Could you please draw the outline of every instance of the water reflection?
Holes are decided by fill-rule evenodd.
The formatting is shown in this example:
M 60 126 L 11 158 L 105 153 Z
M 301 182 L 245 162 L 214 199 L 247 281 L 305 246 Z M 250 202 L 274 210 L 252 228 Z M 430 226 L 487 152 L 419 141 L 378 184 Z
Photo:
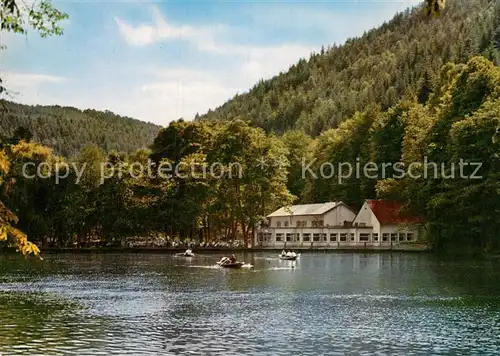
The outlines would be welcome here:
M 405 354 L 495 354 L 499 352 L 500 317 L 498 261 L 472 262 L 440 261 L 429 255 L 413 254 L 304 254 L 295 262 L 278 260 L 275 253 L 237 256 L 255 266 L 251 269 L 234 270 L 218 268 L 215 263 L 221 256 L 199 255 L 190 260 L 166 255 L 125 254 L 121 255 L 51 255 L 44 262 L 28 261 L 11 256 L 0 258 L 0 353 L 11 354 L 35 353 L 120 354 L 177 354 L 181 353 L 210 354 L 330 354 L 394 353 Z

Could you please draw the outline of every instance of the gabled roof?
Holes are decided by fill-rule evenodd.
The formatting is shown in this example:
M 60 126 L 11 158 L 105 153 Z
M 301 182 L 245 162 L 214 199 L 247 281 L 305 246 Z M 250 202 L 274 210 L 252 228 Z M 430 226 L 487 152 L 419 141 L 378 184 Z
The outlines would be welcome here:
M 342 202 L 329 202 L 325 203 L 315 204 L 295 205 L 283 207 L 272 213 L 267 216 L 268 217 L 294 216 L 313 215 L 322 215 L 336 207 L 340 205 L 346 205 Z
M 403 205 L 401 202 L 393 200 L 367 200 L 367 202 L 380 224 L 385 225 L 397 224 L 412 223 L 417 223 L 421 220 L 417 217 L 411 216 L 404 213 L 403 209 Z

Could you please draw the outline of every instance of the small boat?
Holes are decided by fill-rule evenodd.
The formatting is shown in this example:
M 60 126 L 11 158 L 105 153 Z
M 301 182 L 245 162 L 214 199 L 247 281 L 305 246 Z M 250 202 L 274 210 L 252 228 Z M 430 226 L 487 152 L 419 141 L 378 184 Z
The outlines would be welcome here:
M 279 256 L 279 259 L 284 260 L 294 261 L 301 255 L 294 252 L 289 252 L 287 253 L 283 251 Z
M 219 261 L 217 263 L 220 267 L 227 268 L 241 268 L 244 264 L 244 262 L 233 261 L 232 262 L 230 258 L 224 257 Z
M 191 249 L 189 249 L 184 252 L 185 253 L 179 253 L 175 255 L 178 257 L 193 257 L 195 256 Z
M 242 262 L 238 262 L 230 263 L 232 262 L 226 263 L 219 263 L 218 261 L 219 266 L 225 268 L 233 268 L 237 269 L 242 267 L 245 264 Z

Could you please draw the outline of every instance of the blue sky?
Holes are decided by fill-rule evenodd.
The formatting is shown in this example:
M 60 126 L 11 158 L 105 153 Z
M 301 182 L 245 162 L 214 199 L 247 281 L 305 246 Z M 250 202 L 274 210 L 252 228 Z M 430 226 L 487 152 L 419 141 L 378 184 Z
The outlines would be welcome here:
M 197 112 L 201 114 L 222 104 L 237 93 L 245 92 L 261 78 L 268 78 L 287 69 L 300 58 L 307 57 L 311 51 L 319 51 L 322 45 L 343 43 L 347 38 L 361 35 L 365 31 L 390 19 L 396 12 L 419 3 L 419 0 L 384 1 L 240 1 L 106 1 L 79 0 L 54 3 L 56 7 L 68 13 L 71 18 L 63 23 L 65 31 L 64 36 L 42 39 L 32 32 L 26 36 L 2 34 L 1 41 L 8 48 L 0 52 L 0 71 L 7 87 L 15 93 L 9 99 L 30 104 L 54 104 L 114 111 L 120 114 L 163 125 L 181 117 L 190 120 Z

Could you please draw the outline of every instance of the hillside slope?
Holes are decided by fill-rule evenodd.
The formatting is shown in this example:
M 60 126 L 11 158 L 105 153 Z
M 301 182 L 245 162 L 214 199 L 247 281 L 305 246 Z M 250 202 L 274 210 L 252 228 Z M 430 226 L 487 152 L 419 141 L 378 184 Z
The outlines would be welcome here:
M 484 55 L 498 64 L 500 60 L 500 0 L 449 0 L 445 10 L 439 18 L 427 17 L 421 7 L 398 14 L 390 21 L 358 38 L 348 40 L 344 45 L 329 47 L 318 54 L 312 54 L 309 60 L 301 60 L 287 71 L 269 80 L 259 82 L 247 93 L 235 97 L 220 107 L 203 115 L 198 119 L 245 119 L 271 132 L 282 133 L 290 129 L 299 129 L 315 136 L 326 129 L 336 127 L 343 120 L 375 103 L 386 109 L 398 101 L 409 91 L 418 94 L 423 102 L 441 66 L 447 62 L 464 63 L 473 55 Z
M 118 151 L 131 152 L 137 149 L 149 146 L 156 136 L 161 127 L 153 124 L 144 122 L 134 119 L 117 115 L 109 111 L 85 110 L 83 111 L 72 107 L 50 106 L 30 106 L 2 100 L 0 108 L 0 136 L 10 138 L 18 127 L 23 126 L 31 132 L 34 140 L 54 149 L 55 153 L 68 157 L 75 155 L 88 144 L 95 144 L 107 151 L 114 149 Z

